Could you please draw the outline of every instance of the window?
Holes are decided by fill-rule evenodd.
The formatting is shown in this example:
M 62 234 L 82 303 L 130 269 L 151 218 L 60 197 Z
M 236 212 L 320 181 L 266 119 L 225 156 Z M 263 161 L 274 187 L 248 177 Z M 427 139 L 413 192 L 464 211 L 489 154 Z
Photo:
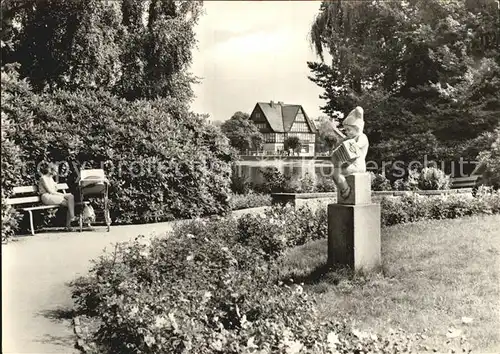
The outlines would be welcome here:
M 258 112 L 256 112 L 255 115 L 256 118 L 260 118 L 260 113 Z

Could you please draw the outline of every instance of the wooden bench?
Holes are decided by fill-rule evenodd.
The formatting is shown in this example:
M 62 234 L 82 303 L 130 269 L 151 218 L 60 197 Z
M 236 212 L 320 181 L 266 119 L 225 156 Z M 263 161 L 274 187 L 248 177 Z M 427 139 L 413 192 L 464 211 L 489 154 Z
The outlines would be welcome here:
M 41 201 L 41 197 L 38 193 L 38 186 L 23 186 L 19 187 L 14 187 L 12 196 L 6 200 L 6 204 L 14 206 L 20 206 L 30 204 L 30 206 L 24 206 L 19 209 L 29 213 L 30 220 L 31 234 L 33 235 L 35 234 L 33 221 L 33 211 L 40 210 L 45 210 L 59 208 L 62 206 L 58 205 L 44 205 Z M 66 193 L 66 189 L 70 189 L 66 183 L 58 183 L 57 186 L 57 190 Z
M 470 188 L 475 188 L 478 184 L 480 181 L 481 175 L 472 175 L 467 177 L 463 177 L 451 178 L 451 189 Z

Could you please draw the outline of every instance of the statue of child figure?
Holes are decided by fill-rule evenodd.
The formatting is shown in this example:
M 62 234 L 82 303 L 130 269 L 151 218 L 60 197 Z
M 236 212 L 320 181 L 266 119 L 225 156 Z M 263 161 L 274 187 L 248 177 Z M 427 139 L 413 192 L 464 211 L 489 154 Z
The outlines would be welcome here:
M 356 151 L 355 155 L 356 157 L 347 161 L 339 158 L 335 151 L 332 155 L 332 161 L 334 165 L 333 178 L 336 185 L 340 192 L 341 197 L 345 199 L 350 195 L 350 188 L 346 180 L 345 176 L 350 174 L 366 172 L 366 156 L 368 151 L 369 143 L 367 136 L 363 132 L 364 127 L 363 108 L 359 106 L 350 112 L 346 119 L 342 122 L 345 129 L 345 136 L 340 139 L 339 145 L 345 142 L 344 146 L 349 146 L 349 150 Z

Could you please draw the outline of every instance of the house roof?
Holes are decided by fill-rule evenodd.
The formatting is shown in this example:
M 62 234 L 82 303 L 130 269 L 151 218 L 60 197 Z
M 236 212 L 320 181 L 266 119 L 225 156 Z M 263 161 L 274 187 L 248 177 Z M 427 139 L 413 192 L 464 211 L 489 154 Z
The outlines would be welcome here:
M 265 116 L 271 127 L 274 132 L 289 132 L 292 126 L 298 112 L 302 105 L 291 104 L 275 103 L 272 105 L 268 102 L 258 102 L 257 104 L 260 108 Z M 314 133 L 316 129 L 313 123 L 306 114 L 304 110 L 303 110 L 305 118 Z

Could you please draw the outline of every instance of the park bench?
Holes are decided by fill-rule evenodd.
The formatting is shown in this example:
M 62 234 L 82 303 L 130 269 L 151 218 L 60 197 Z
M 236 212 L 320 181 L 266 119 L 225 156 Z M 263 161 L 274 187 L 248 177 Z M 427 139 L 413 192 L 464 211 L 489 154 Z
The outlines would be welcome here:
M 33 211 L 40 210 L 45 210 L 59 208 L 63 206 L 57 205 L 46 205 L 42 204 L 40 195 L 38 193 L 38 186 L 21 186 L 19 187 L 14 187 L 12 196 L 6 200 L 6 204 L 11 205 L 14 207 L 20 207 L 19 209 L 25 212 L 28 212 L 30 220 L 31 234 L 33 235 L 35 234 L 33 221 Z M 57 190 L 66 193 L 66 189 L 70 189 L 66 183 L 58 183 L 57 186 Z
M 475 188 L 478 184 L 480 181 L 481 175 L 470 175 L 472 176 L 465 177 L 461 177 L 451 178 L 451 189 L 471 188 Z

